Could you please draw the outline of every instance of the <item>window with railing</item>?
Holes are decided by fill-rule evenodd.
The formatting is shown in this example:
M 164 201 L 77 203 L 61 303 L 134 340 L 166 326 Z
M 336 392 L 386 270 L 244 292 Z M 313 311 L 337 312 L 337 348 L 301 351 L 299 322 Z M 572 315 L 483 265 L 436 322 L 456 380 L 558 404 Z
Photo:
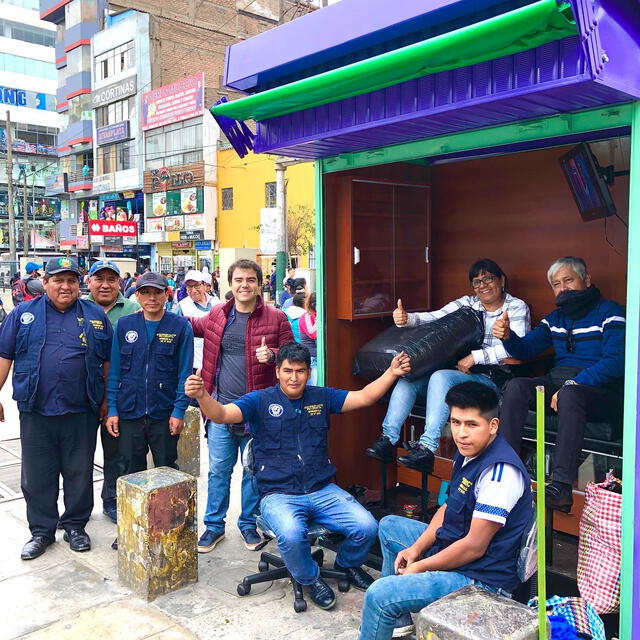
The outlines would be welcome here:
M 232 210 L 234 205 L 233 204 L 233 188 L 222 188 L 221 190 L 222 210 Z
M 276 182 L 266 182 L 265 185 L 265 208 L 276 208 Z
M 133 67 L 135 63 L 134 50 L 134 43 L 131 41 L 95 56 L 95 78 L 99 81 L 110 77 L 127 70 Z

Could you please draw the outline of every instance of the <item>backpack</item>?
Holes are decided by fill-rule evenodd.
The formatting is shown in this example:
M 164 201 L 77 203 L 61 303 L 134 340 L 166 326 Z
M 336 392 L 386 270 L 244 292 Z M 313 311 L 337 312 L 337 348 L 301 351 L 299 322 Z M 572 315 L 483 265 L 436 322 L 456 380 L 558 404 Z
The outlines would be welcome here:
M 18 278 L 12 286 L 11 291 L 12 298 L 14 306 L 16 306 L 22 302 L 29 299 L 28 294 L 26 289 L 26 285 L 22 279 Z

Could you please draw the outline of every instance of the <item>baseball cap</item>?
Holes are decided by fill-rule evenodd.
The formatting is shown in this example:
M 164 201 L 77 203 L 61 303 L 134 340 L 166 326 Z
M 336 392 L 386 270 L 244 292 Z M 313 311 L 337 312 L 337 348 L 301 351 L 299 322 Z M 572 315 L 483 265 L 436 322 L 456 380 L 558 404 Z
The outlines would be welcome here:
M 113 262 L 109 260 L 99 260 L 90 267 L 89 275 L 92 276 L 97 272 L 103 269 L 108 269 L 114 271 L 120 277 L 120 271 L 117 265 Z
M 212 284 L 212 277 L 210 273 L 203 273 L 203 282 L 210 285 Z
M 46 275 L 52 275 L 67 271 L 80 275 L 80 271 L 77 263 L 75 259 L 71 257 L 62 257 L 56 258 L 47 261 L 45 272 Z
M 138 279 L 136 283 L 136 291 L 138 291 L 144 287 L 153 287 L 162 290 L 167 290 L 167 284 L 163 276 L 158 273 L 154 272 L 146 272 L 141 275 Z
M 27 274 L 32 273 L 32 272 L 42 268 L 43 266 L 44 265 L 40 264 L 30 261 L 25 265 L 25 271 Z
M 204 282 L 205 280 L 204 276 L 202 272 L 198 270 L 189 270 L 186 274 L 184 278 L 184 282 L 190 281 L 200 282 Z

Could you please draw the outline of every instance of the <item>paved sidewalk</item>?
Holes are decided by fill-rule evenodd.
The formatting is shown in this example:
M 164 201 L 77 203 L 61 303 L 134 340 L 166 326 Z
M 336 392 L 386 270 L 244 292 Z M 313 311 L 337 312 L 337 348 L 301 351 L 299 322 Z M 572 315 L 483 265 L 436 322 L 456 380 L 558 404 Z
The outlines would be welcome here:
M 240 466 L 235 469 L 226 539 L 210 554 L 199 554 L 199 582 L 149 603 L 135 597 L 118 581 L 116 552 L 109 547 L 116 534 L 116 527 L 102 514 L 100 497 L 101 479 L 95 482 L 96 507 L 87 528 L 93 542 L 93 550 L 87 553 L 72 553 L 58 531 L 58 541 L 40 558 L 27 562 L 20 561 L 20 550 L 29 537 L 26 521 L 24 500 L 18 499 L 0 504 L 0 530 L 3 534 L 0 549 L 0 600 L 3 612 L 0 639 L 28 638 L 35 640 L 82 640 L 93 637 L 103 640 L 185 640 L 189 639 L 314 640 L 351 640 L 357 637 L 363 594 L 353 589 L 343 595 L 336 590 L 338 601 L 333 611 L 321 611 L 308 599 L 308 611 L 297 615 L 293 610 L 293 593 L 286 581 L 254 586 L 250 595 L 243 598 L 236 595 L 236 586 L 243 576 L 257 571 L 258 553 L 245 550 L 235 520 L 239 512 Z M 7 416 L 7 422 L 0 425 L 0 440 L 18 436 L 17 415 L 8 384 L 0 394 Z M 206 441 L 201 441 L 203 463 L 198 485 L 199 514 L 202 514 L 206 498 Z M 333 562 L 333 554 L 327 552 L 326 563 Z M 266 549 L 276 549 L 272 541 Z

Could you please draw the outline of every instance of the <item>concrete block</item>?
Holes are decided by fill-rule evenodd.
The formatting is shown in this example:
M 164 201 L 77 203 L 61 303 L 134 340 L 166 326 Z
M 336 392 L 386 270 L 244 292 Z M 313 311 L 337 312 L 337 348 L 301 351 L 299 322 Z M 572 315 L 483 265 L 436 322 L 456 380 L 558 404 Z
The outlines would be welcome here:
M 197 581 L 198 577 L 197 552 L 197 521 L 196 500 L 197 490 L 195 477 L 164 466 L 120 477 L 117 484 L 118 524 L 118 578 L 141 597 L 151 600 L 160 595 Z
M 177 463 L 180 470 L 193 476 L 198 477 L 200 473 L 200 435 L 201 417 L 200 410 L 196 407 L 189 407 L 185 413 L 184 420 L 184 426 L 179 438 L 177 448 L 178 454 Z
M 417 640 L 506 640 L 538 640 L 538 616 L 537 611 L 517 602 L 475 586 L 468 585 L 442 598 L 422 609 L 415 617 Z

